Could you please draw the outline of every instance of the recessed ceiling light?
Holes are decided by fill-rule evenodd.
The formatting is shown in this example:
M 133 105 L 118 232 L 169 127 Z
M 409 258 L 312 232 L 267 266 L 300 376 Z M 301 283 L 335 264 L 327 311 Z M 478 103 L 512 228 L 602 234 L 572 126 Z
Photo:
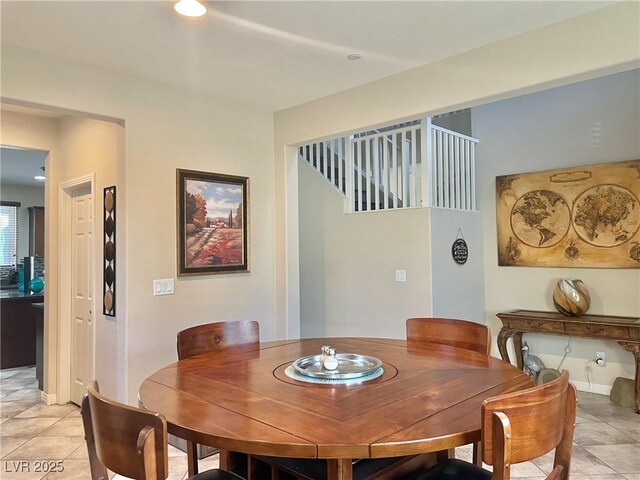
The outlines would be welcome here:
M 197 0 L 179 0 L 174 6 L 175 11 L 181 15 L 188 17 L 201 17 L 205 15 L 207 10 L 205 6 Z
M 33 177 L 35 178 L 33 179 L 37 180 L 42 181 L 46 180 L 46 177 L 44 176 L 38 175 Z
M 348 60 L 353 61 L 361 59 L 361 55 L 359 54 L 349 54 L 347 57 Z

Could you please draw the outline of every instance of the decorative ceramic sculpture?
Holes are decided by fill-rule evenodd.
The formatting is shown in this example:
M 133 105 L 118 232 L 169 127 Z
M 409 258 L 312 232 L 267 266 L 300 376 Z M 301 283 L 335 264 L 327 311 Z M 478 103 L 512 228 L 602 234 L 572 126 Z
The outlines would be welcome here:
M 41 292 L 44 288 L 44 282 L 41 278 L 37 276 L 30 280 L 30 281 L 28 286 L 30 291 L 34 292 L 32 293 L 37 293 Z
M 523 370 L 531 377 L 534 382 L 537 380 L 538 375 L 545 367 L 543 363 L 539 357 L 529 354 L 529 348 L 527 342 L 524 342 L 522 347 L 523 357 L 523 362 L 524 366 Z
M 558 281 L 553 293 L 553 299 L 555 308 L 561 313 L 567 316 L 579 316 L 587 312 L 590 306 L 590 296 L 588 290 L 581 280 L 577 279 L 562 279 Z

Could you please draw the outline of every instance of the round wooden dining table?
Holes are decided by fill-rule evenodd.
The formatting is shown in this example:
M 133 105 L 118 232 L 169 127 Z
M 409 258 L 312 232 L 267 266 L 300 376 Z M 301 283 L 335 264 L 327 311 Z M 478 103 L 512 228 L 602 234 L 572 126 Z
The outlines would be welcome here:
M 488 397 L 531 387 L 533 383 L 525 373 L 502 360 L 471 351 L 442 345 L 375 338 L 318 338 L 270 342 L 203 354 L 168 365 L 148 377 L 139 388 L 139 400 L 143 407 L 163 414 L 167 419 L 169 432 L 197 443 L 218 447 L 224 452 L 243 452 L 253 456 L 328 459 L 327 479 L 352 479 L 353 459 L 374 459 L 411 456 L 446 450 L 480 440 L 480 411 L 483 400 Z M 380 377 L 359 384 L 327 385 L 300 382 L 285 375 L 285 369 L 300 357 L 319 354 L 323 345 L 331 345 L 339 353 L 355 353 L 381 359 L 384 372 Z M 221 468 L 230 468 L 227 457 L 221 456 Z

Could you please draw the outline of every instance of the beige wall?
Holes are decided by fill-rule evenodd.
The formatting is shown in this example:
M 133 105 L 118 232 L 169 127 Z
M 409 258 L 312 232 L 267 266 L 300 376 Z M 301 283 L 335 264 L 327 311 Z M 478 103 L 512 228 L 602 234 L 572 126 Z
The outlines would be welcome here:
M 298 219 L 297 159 L 287 146 L 419 115 L 430 115 L 483 104 L 611 73 L 629 70 L 640 66 L 640 34 L 638 22 L 639 7 L 637 3 L 625 2 L 484 47 L 353 89 L 276 113 L 275 120 L 277 254 L 277 314 L 288 318 L 287 328 L 292 331 L 300 305 L 296 303 L 297 284 L 299 280 Z M 491 242 L 485 241 L 485 251 L 491 247 Z M 382 318 L 373 318 L 372 323 L 382 322 Z M 492 285 L 486 288 L 500 288 Z
M 432 310 L 430 263 L 429 209 L 412 209 L 344 214 L 343 196 L 309 166 L 300 161 L 299 173 L 300 209 L 299 221 L 300 235 L 300 283 L 301 333 L 302 337 L 356 336 L 405 338 L 405 319 L 411 316 L 429 315 Z M 395 269 L 406 269 L 407 282 L 395 282 Z
M 553 311 L 552 291 L 559 278 L 581 278 L 590 291 L 592 299 L 590 313 L 599 314 L 640 316 L 640 269 L 498 267 L 497 255 L 495 177 L 501 175 L 636 159 L 640 157 L 640 69 L 477 107 L 472 110 L 473 131 L 481 140 L 477 150 L 477 177 L 478 205 L 483 214 L 485 237 L 485 272 L 488 322 L 496 332 L 501 325 L 494 313 L 517 308 Z M 571 341 L 572 350 L 563 366 L 571 368 L 571 378 L 580 388 L 591 389 L 605 394 L 617 376 L 633 378 L 634 359 L 632 354 L 623 350 L 616 342 L 587 340 L 574 337 Z M 540 356 L 548 367 L 557 368 L 567 343 L 567 338 L 542 335 L 526 335 L 531 353 Z M 598 350 L 606 353 L 607 367 L 598 368 L 591 364 L 591 375 L 587 378 L 585 369 L 588 360 L 594 360 Z
M 95 178 L 93 197 L 94 201 L 94 273 L 93 283 L 95 299 L 94 321 L 95 339 L 94 345 L 95 365 L 94 373 L 102 391 L 109 395 L 117 396 L 118 386 L 118 378 L 125 375 L 125 357 L 118 355 L 118 332 L 122 337 L 126 324 L 122 309 L 117 308 L 115 317 L 102 315 L 102 272 L 101 267 L 103 259 L 102 240 L 104 233 L 103 224 L 102 197 L 104 188 L 116 184 L 116 214 L 117 228 L 116 232 L 117 266 L 123 263 L 120 246 L 125 243 L 126 213 L 126 192 L 119 180 L 124 164 L 122 149 L 124 138 L 124 128 L 116 123 L 75 116 L 65 116 L 59 120 L 59 154 L 55 160 L 57 167 L 57 183 L 93 174 Z M 123 304 L 127 278 L 123 271 L 116 269 L 117 305 Z M 56 227 L 61 228 L 59 220 Z M 58 272 L 62 265 L 57 265 Z
M 482 232 L 482 215 L 477 212 L 455 211 L 433 207 L 430 211 L 430 269 L 432 280 L 433 316 L 472 320 L 478 323 L 485 323 L 484 313 L 485 307 L 484 262 L 484 244 Z M 466 242 L 469 252 L 467 262 L 461 265 L 456 263 L 452 258 L 451 250 L 453 242 L 461 236 Z
M 344 196 L 304 161 L 299 161 L 300 321 L 301 337 L 342 336 L 346 335 L 401 338 L 405 337 L 405 320 L 410 317 L 433 316 L 468 319 L 485 324 L 484 269 L 481 215 L 476 212 L 462 212 L 436 208 L 378 211 L 344 214 Z M 468 261 L 463 265 L 456 264 L 451 257 L 451 244 L 460 234 L 467 239 L 470 252 Z M 395 282 L 395 274 L 398 269 L 406 271 L 406 282 Z
M 126 237 L 118 243 L 118 274 L 126 273 L 126 287 L 118 280 L 117 352 L 103 352 L 107 359 L 116 355 L 126 371 L 118 375 L 117 397 L 135 403 L 140 384 L 150 373 L 176 359 L 175 333 L 188 326 L 215 320 L 240 319 L 255 319 L 260 322 L 262 338 L 268 340 L 276 337 L 275 283 L 273 126 L 272 113 L 212 96 L 197 94 L 13 47 L 2 44 L 2 96 L 10 99 L 63 108 L 124 120 L 124 169 L 117 172 L 119 231 L 123 220 Z M 175 295 L 158 297 L 152 295 L 152 279 L 176 277 L 176 167 L 250 177 L 250 273 L 176 278 Z M 70 124 L 64 127 L 82 134 L 80 125 Z M 110 339 L 114 334 L 112 324 L 104 324 Z

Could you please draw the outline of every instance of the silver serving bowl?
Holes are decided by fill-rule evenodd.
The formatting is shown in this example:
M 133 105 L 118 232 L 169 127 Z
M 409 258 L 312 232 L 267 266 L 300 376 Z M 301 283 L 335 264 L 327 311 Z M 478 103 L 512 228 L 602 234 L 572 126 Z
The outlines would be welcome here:
M 370 374 L 382 366 L 382 361 L 374 357 L 356 354 L 336 354 L 339 364 L 335 370 L 328 370 L 324 368 L 320 355 L 314 355 L 300 358 L 291 364 L 295 370 L 302 375 L 317 378 L 350 379 L 359 378 Z

